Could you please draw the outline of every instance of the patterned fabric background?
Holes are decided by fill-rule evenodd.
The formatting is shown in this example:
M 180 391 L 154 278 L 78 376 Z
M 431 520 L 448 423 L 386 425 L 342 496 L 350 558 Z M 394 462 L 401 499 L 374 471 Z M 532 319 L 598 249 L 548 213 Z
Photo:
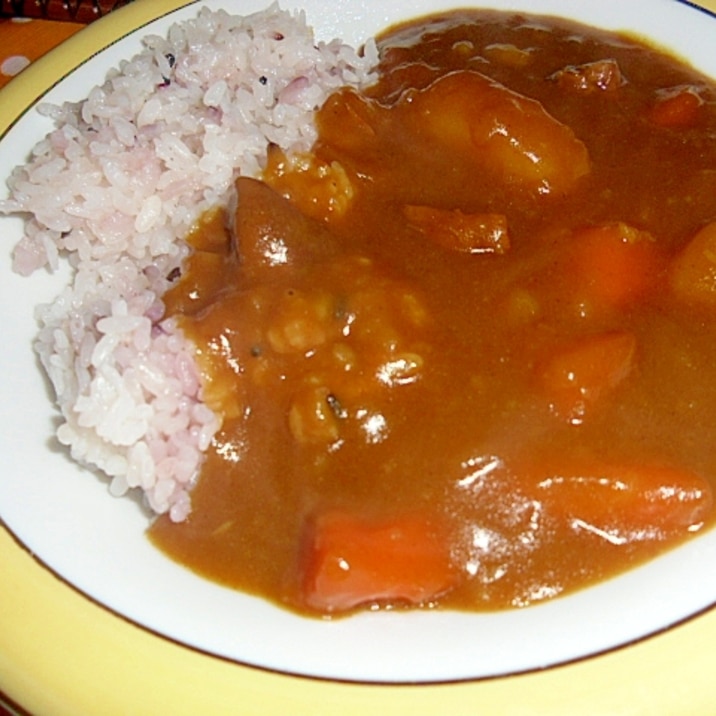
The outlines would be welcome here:
M 0 88 L 6 84 L 31 62 L 41 56 L 87 24 L 121 6 L 128 4 L 132 0 L 0 0 Z
M 0 23 L 0 88 L 6 84 L 32 61 L 38 58 L 83 27 L 81 23 L 59 21 L 35 20 L 20 18 L 1 18 Z

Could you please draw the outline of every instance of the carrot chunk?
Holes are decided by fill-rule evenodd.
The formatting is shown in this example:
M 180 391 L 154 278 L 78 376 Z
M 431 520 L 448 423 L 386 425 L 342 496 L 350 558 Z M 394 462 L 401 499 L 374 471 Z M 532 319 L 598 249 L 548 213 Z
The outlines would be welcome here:
M 677 256 L 670 267 L 669 282 L 672 290 L 679 299 L 692 304 L 710 308 L 716 308 L 716 222 L 712 222 L 701 229 Z
M 671 88 L 663 91 L 651 107 L 648 113 L 649 120 L 659 126 L 669 128 L 683 128 L 694 126 L 698 122 L 704 100 L 693 86 L 681 86 L 683 87 Z
M 650 234 L 621 222 L 615 222 L 577 230 L 573 235 L 571 244 L 568 275 L 577 283 L 579 296 L 585 305 L 585 310 L 598 312 L 605 309 L 620 308 L 644 294 L 656 284 L 656 280 L 660 275 L 663 262 L 656 243 Z
M 631 372 L 635 364 L 636 338 L 629 332 L 614 331 L 585 337 L 553 353 L 538 369 L 538 379 L 547 397 L 551 410 L 558 416 L 576 425 L 583 422 L 590 407 L 618 386 Z
M 455 587 L 459 576 L 451 563 L 448 544 L 441 530 L 420 516 L 414 515 L 404 516 L 393 521 L 377 522 L 366 520 L 344 512 L 335 511 L 321 515 L 311 527 L 302 571 L 304 600 L 308 607 L 326 613 L 343 612 L 367 603 L 396 603 L 425 604 Z
M 569 65 L 553 74 L 550 78 L 558 84 L 564 90 L 586 94 L 597 92 L 615 93 L 624 83 L 624 79 L 617 61 L 613 59 L 604 59 L 580 65 Z
M 490 253 L 503 254 L 508 250 L 510 244 L 506 218 L 503 214 L 485 213 L 464 213 L 459 210 L 447 210 L 428 206 L 406 205 L 403 210 L 404 215 L 411 225 L 437 244 L 451 250 L 463 253 L 475 254 Z
M 589 531 L 617 545 L 636 540 L 662 539 L 680 533 L 692 532 L 703 524 L 713 509 L 713 497 L 710 485 L 702 476 L 689 470 L 661 465 L 590 465 L 547 473 L 539 484 L 546 508 L 553 514 L 569 520 L 574 528 Z

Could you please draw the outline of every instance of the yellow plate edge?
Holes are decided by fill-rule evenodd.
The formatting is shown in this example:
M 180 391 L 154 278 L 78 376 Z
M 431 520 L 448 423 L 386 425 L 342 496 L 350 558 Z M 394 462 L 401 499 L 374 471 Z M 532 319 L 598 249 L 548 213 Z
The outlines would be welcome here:
M 275 674 L 217 659 L 178 645 L 134 625 L 89 600 L 46 569 L 0 525 L 0 690 L 35 716 L 81 716 L 87 714 L 150 716 L 169 713 L 173 715 L 222 714 L 314 716 L 339 713 L 343 716 L 363 716 L 370 713 L 419 716 L 443 713 L 456 715 L 482 713 L 510 716 L 521 714 L 625 716 L 673 714 L 684 716 L 716 713 L 716 681 L 713 677 L 712 655 L 716 638 L 716 611 L 709 612 L 663 634 L 606 655 L 541 672 L 470 683 L 418 686 L 383 686 L 334 683 Z M 16 120 L 43 92 L 101 49 L 162 14 L 189 3 L 180 0 L 137 0 L 89 26 L 28 68 L 0 91 L 0 134 Z M 703 0 L 703 6 L 716 12 L 716 0 Z M 585 629 L 599 628 L 599 624 L 585 624 Z

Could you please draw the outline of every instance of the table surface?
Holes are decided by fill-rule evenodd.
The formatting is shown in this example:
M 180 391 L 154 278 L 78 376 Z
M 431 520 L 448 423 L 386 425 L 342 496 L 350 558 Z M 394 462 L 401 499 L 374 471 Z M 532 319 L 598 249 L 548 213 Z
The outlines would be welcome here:
M 683 650 L 697 647 L 706 650 L 708 637 L 696 621 L 663 636 L 660 649 L 652 640 L 611 656 L 612 662 L 619 662 L 620 670 L 633 673 L 642 672 L 640 664 L 648 663 L 649 667 L 627 697 L 613 704 L 613 714 L 637 713 L 635 706 L 646 691 L 663 699 L 666 713 L 676 713 L 673 709 L 682 699 L 678 684 L 670 683 L 667 674 L 678 673 L 678 663 L 688 656 Z M 199 662 L 195 657 L 105 613 L 95 605 L 86 606 L 78 596 L 66 588 L 59 591 L 60 606 L 69 623 L 79 623 L 80 617 L 70 618 L 81 610 L 83 619 L 87 609 L 93 610 L 93 628 L 105 629 L 109 635 L 102 633 L 103 639 L 121 649 L 131 632 L 133 646 L 140 643 L 144 652 L 153 656 L 165 668 L 196 675 L 196 680 L 215 684 L 217 696 L 242 689 L 241 675 L 229 664 Z M 40 19 L 0 18 L 0 89 L 31 63 L 84 27 L 83 23 Z M 573 687 L 591 692 L 592 696 L 609 690 L 611 671 L 603 670 L 601 658 L 572 667 Z M 404 693 L 401 702 L 392 691 L 394 713 L 432 714 L 444 695 L 438 687 Z M 324 683 L 320 688 L 321 703 L 329 703 L 336 712 L 351 703 L 371 708 L 366 688 Z M 44 590 L 55 577 L 29 564 L 33 559 L 11 544 L 13 538 L 0 529 L 0 546 L 9 558 L 18 562 L 17 568 L 27 571 L 36 582 L 28 593 Z M 310 713 L 308 704 L 316 703 L 318 683 L 298 680 L 289 692 L 299 700 L 283 704 L 298 714 Z M 694 665 L 694 675 L 689 687 L 705 695 L 701 705 L 689 713 L 699 713 L 715 692 L 710 667 Z M 511 680 L 498 680 L 485 686 L 491 698 L 503 698 L 505 704 L 509 696 L 498 692 L 527 686 L 536 676 Z M 546 692 L 553 692 L 556 701 L 567 703 L 570 694 L 563 681 L 550 683 L 560 675 L 552 672 L 541 677 L 546 683 Z M 260 673 L 253 676 L 248 688 L 276 688 L 275 676 Z M 0 692 L 0 714 L 17 712 Z M 94 661 L 97 655 L 89 652 L 74 654 L 80 663 Z M 701 0 L 700 4 L 716 10 L 716 0 Z M 180 692 L 190 685 L 177 678 L 175 684 Z M 60 619 L 50 625 L 61 630 Z M 23 612 L 23 605 L 17 604 L 17 613 Z M 88 698 L 98 696 L 90 688 Z M 58 640 L 68 635 L 57 634 Z M 152 690 L 147 688 L 148 701 Z M 554 712 L 563 713 L 559 707 Z M 457 688 L 471 688 L 466 685 Z

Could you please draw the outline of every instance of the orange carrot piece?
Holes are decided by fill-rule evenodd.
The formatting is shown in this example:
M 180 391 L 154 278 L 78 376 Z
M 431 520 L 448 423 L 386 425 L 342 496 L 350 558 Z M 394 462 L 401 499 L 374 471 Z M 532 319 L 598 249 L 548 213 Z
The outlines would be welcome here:
M 308 607 L 326 613 L 343 612 L 368 603 L 400 603 L 423 604 L 435 599 L 457 585 L 458 575 L 451 563 L 448 543 L 441 531 L 420 516 L 410 515 L 387 522 L 369 521 L 344 512 L 335 511 L 320 516 L 312 526 L 302 570 L 304 600 Z
M 637 341 L 634 335 L 628 332 L 615 331 L 584 337 L 552 354 L 538 369 L 538 379 L 547 397 L 551 410 L 558 416 L 566 419 L 573 424 L 581 424 L 591 406 L 618 386 L 630 373 L 634 367 Z
M 713 495 L 709 482 L 698 474 L 684 469 L 661 465 L 590 465 L 545 473 L 538 486 L 547 512 L 570 521 L 574 528 L 590 531 L 616 544 L 637 540 L 661 539 L 670 535 L 695 531 L 709 518 L 713 509 Z
M 624 79 L 617 61 L 613 59 L 603 59 L 579 65 L 569 65 L 554 73 L 550 78 L 566 91 L 588 94 L 597 92 L 602 93 L 615 93 L 624 83 Z
M 506 218 L 503 214 L 487 213 L 464 213 L 459 210 L 449 210 L 428 206 L 406 205 L 403 210 L 403 214 L 412 226 L 438 245 L 457 252 L 473 254 L 491 253 L 502 254 L 508 250 L 510 244 Z
M 657 100 L 651 107 L 648 113 L 648 117 L 651 122 L 664 128 L 683 128 L 694 126 L 698 122 L 704 100 L 699 94 L 696 88 L 689 86 L 683 86 L 663 91 Z
M 574 234 L 570 250 L 571 262 L 569 273 L 578 283 L 580 293 L 588 305 L 587 310 L 619 308 L 642 295 L 655 285 L 663 264 L 657 245 L 650 234 L 620 222 L 579 229 Z
M 692 304 L 710 308 L 716 308 L 716 222 L 712 222 L 701 229 L 677 256 L 670 267 L 669 282 L 672 290 L 679 299 Z

